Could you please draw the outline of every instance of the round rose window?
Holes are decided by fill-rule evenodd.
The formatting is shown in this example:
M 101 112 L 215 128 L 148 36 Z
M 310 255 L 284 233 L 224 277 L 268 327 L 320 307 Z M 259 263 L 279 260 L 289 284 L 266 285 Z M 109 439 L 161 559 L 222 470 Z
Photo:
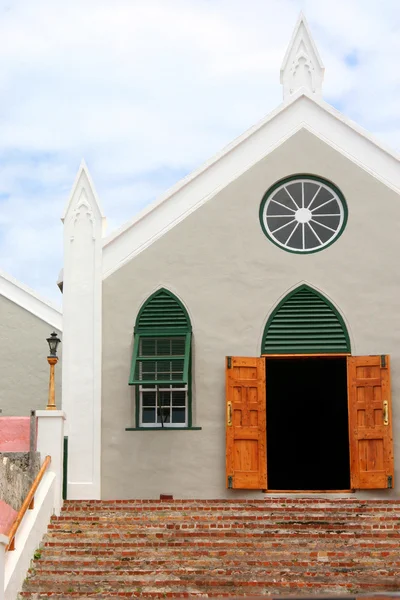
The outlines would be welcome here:
M 270 189 L 264 197 L 260 209 L 260 218 L 263 229 L 269 239 L 282 248 L 292 252 L 307 253 L 318 251 L 332 243 L 343 231 L 347 217 L 347 210 L 345 200 L 337 188 L 324 180 L 307 177 L 299 177 L 281 182 Z

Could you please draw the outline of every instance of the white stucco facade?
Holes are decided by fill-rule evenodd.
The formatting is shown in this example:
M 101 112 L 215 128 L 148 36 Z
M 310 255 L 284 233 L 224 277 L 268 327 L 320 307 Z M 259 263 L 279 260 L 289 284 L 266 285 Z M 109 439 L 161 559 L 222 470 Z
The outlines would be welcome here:
M 60 309 L 42 298 L 5 272 L 0 272 L 0 364 L 1 374 L 0 397 L 1 416 L 29 416 L 32 410 L 45 409 L 48 400 L 49 368 L 46 358 L 48 354 L 48 346 L 46 340 L 54 330 L 62 338 L 62 313 Z M 60 408 L 61 402 L 61 389 L 62 371 L 61 362 L 56 368 L 56 399 Z M 58 355 L 62 356 L 62 344 Z
M 375 139 L 322 100 L 323 66 L 303 16 L 298 23 L 280 72 L 285 101 L 278 109 L 115 233 L 102 238 L 103 214 L 85 165 L 80 168 L 65 214 L 63 399 L 69 438 L 69 498 L 157 498 L 165 492 L 183 498 L 260 497 L 261 491 L 227 490 L 225 482 L 225 356 L 260 356 L 263 330 L 272 310 L 289 292 L 304 282 L 324 295 L 344 318 L 350 338 L 352 355 L 391 355 L 395 480 L 395 489 L 356 493 L 375 496 L 400 494 L 400 371 L 398 299 L 400 295 L 400 279 L 397 262 L 400 246 L 397 230 L 400 219 L 400 158 L 379 144 Z M 134 327 L 141 305 L 159 288 L 166 288 L 182 302 L 190 317 L 193 332 L 191 374 L 192 429 L 162 431 L 138 428 L 135 387 L 128 385 L 134 341 Z M 264 235 L 259 218 L 260 205 L 267 190 L 281 179 L 298 175 L 319 177 L 333 183 L 344 195 L 349 217 L 342 235 L 330 246 L 310 255 L 291 253 L 276 246 Z

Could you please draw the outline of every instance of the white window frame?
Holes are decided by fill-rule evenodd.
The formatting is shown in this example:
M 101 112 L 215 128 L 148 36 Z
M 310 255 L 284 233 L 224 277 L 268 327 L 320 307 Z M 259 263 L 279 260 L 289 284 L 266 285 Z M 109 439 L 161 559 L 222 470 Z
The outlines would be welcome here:
M 346 219 L 347 210 L 345 202 L 334 186 L 320 179 L 303 177 L 297 177 L 283 182 L 263 199 L 261 218 L 262 225 L 267 236 L 272 242 L 283 249 L 293 253 L 304 254 L 317 252 L 332 244 L 342 233 Z M 282 206 L 282 215 L 267 215 L 269 203 L 282 204 L 274 198 L 283 188 L 292 201 L 292 206 L 288 207 Z M 304 186 L 307 182 L 314 184 L 317 190 L 307 208 L 304 207 Z M 328 191 L 333 197 L 311 210 L 312 204 L 322 188 Z M 306 223 L 315 237 L 319 241 L 319 245 L 308 248 L 305 245 L 305 231 Z M 293 223 L 297 223 L 284 243 L 275 237 L 275 233 Z M 331 237 L 323 243 L 313 225 L 315 223 L 332 232 Z M 302 248 L 297 248 L 290 245 L 290 241 L 297 228 L 300 228 L 302 239 Z M 296 202 L 290 192 L 290 187 L 294 184 L 301 184 L 302 193 L 300 203 Z M 315 221 L 312 213 L 333 202 L 336 204 L 332 206 L 333 214 L 326 213 L 314 216 L 320 219 Z M 339 217 L 339 223 L 334 229 L 321 222 L 321 218 L 335 216 Z M 279 225 L 279 219 L 292 217 L 292 222 Z M 303 219 L 303 212 L 310 213 Z M 272 230 L 271 226 L 272 222 L 274 226 Z
M 139 398 L 139 427 L 144 428 L 188 428 L 188 385 L 184 385 L 181 387 L 176 387 L 176 385 L 155 385 L 150 388 L 148 384 L 144 387 L 141 385 L 137 386 Z M 185 392 L 185 405 L 177 407 L 176 408 L 185 408 L 185 421 L 177 423 L 166 423 L 162 424 L 157 422 L 149 423 L 143 423 L 143 393 L 155 391 L 156 395 L 156 403 L 155 410 L 157 419 L 158 397 L 158 392 L 171 392 L 171 390 L 176 391 Z M 171 398 L 170 407 L 170 415 L 172 418 L 172 407 L 174 406 Z

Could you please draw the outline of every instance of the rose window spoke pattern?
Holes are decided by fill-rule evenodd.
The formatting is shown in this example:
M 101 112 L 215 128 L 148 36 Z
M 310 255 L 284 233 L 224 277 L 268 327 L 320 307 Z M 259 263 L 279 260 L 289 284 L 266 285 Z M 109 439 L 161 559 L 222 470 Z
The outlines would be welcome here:
M 344 202 L 336 191 L 327 183 L 313 179 L 301 178 L 281 184 L 276 188 L 263 200 L 261 217 L 263 226 L 268 237 L 278 245 L 285 249 L 296 252 L 311 252 L 316 251 L 333 242 L 343 229 L 346 215 Z

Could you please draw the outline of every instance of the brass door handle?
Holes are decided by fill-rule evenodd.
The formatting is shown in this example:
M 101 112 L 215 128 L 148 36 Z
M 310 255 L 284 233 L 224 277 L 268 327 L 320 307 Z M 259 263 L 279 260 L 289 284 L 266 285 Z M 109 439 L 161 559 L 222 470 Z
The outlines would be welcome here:
M 383 423 L 386 427 L 389 423 L 389 419 L 388 406 L 388 401 L 383 401 Z
M 227 404 L 227 426 L 232 426 L 232 403 L 230 400 Z

